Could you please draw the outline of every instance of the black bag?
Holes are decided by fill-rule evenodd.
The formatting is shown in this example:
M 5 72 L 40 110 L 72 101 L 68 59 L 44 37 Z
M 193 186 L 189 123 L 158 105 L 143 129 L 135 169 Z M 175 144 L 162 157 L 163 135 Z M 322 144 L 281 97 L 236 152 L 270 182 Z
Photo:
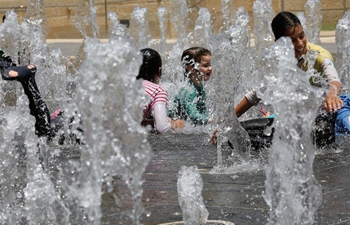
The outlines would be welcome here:
M 273 135 L 275 129 L 272 125 L 274 120 L 274 118 L 257 118 L 255 119 L 251 119 L 243 121 L 240 122 L 242 126 L 248 133 L 250 137 L 251 141 L 252 149 L 254 150 L 258 150 L 265 147 L 270 147 L 272 143 Z

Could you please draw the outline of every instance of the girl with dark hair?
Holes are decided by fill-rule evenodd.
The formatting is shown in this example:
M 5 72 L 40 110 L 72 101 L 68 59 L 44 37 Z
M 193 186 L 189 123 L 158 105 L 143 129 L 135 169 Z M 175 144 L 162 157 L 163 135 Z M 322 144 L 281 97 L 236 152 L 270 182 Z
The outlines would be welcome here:
M 199 47 L 192 47 L 184 51 L 181 58 L 182 66 L 183 64 L 185 78 L 188 79 L 188 86 L 181 88 L 177 96 L 175 96 L 175 109 L 171 112 L 171 116 L 175 117 L 179 117 L 185 120 L 189 119 L 194 125 L 203 125 L 211 122 L 212 120 L 207 113 L 206 102 L 206 92 L 202 82 L 209 80 L 212 72 L 211 59 L 211 52 L 205 48 Z
M 159 83 L 161 77 L 162 67 L 162 61 L 160 56 L 158 52 L 149 48 L 140 50 L 143 57 L 143 62 L 140 69 L 139 73 L 136 79 L 143 79 L 142 84 L 145 89 L 145 92 L 150 98 L 147 104 L 143 110 L 143 119 L 141 123 L 142 127 L 143 126 L 151 125 L 159 133 L 163 133 L 171 129 L 180 128 L 184 127 L 183 121 L 179 120 L 173 120 L 168 117 L 168 96 L 166 91 Z
M 323 82 L 327 84 L 327 90 L 325 94 L 325 100 L 319 109 L 314 123 L 314 127 L 312 136 L 314 143 L 319 148 L 329 147 L 335 141 L 334 124 L 338 110 L 342 108 L 344 104 L 342 100 L 338 96 L 342 86 L 337 72 L 334 66 L 334 61 L 332 55 L 325 49 L 318 45 L 308 42 L 299 19 L 292 12 L 279 12 L 272 21 L 271 25 L 276 40 L 282 37 L 290 37 L 294 46 L 295 56 L 298 61 L 298 67 L 307 72 L 308 67 L 306 57 L 306 52 L 311 51 L 317 53 L 317 57 L 313 66 L 316 71 L 321 75 L 321 79 L 317 79 L 310 78 L 310 84 L 317 87 L 322 87 Z M 256 91 L 250 91 L 245 97 L 236 107 L 235 111 L 238 117 L 241 115 L 251 107 L 259 102 L 260 100 L 256 95 Z M 317 80 L 321 82 L 316 83 Z

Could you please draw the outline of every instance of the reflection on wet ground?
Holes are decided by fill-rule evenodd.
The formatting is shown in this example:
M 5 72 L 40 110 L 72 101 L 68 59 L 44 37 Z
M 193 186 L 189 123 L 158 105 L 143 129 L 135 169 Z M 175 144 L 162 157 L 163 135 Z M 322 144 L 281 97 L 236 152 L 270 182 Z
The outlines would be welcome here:
M 165 135 L 150 134 L 148 138 L 153 148 L 153 158 L 144 172 L 143 194 L 142 198 L 146 211 L 140 222 L 146 225 L 152 225 L 170 222 L 183 221 L 177 195 L 177 176 L 182 165 L 191 166 L 196 165 L 201 173 L 204 185 L 202 195 L 209 214 L 208 220 L 223 221 L 228 221 L 238 225 L 255 225 L 266 224 L 269 210 L 262 196 L 265 189 L 265 175 L 264 168 L 267 162 L 268 150 L 252 151 L 252 161 L 244 167 L 233 166 L 229 173 L 213 172 L 213 168 L 216 164 L 216 147 L 208 143 L 209 137 L 207 133 L 186 134 L 180 133 L 173 133 Z M 317 225 L 342 224 L 350 224 L 350 147 L 349 141 L 341 144 L 342 148 L 337 151 L 320 152 L 316 155 L 314 163 L 314 175 L 322 187 L 323 198 L 322 204 L 318 209 L 315 220 Z M 113 190 L 109 190 L 104 186 L 101 208 L 102 214 L 101 224 L 130 224 L 127 213 L 132 209 L 132 202 L 130 193 L 126 185 L 118 176 L 113 181 Z M 78 163 L 80 159 L 79 149 L 61 149 L 59 154 L 49 160 L 44 159 L 43 163 L 48 170 L 52 181 L 57 185 L 58 176 L 65 177 L 65 183 L 72 183 L 74 178 L 72 170 L 72 163 Z M 84 220 L 79 212 L 80 208 L 71 209 L 70 224 L 80 224 Z M 26 167 L 25 157 L 18 159 L 18 168 L 24 176 L 18 178 L 25 181 Z M 25 155 L 21 153 L 18 147 L 19 155 Z
M 204 133 L 200 134 L 174 134 L 163 135 L 150 135 L 149 140 L 153 148 L 154 156 L 144 173 L 143 200 L 147 212 L 142 218 L 141 223 L 151 225 L 169 222 L 181 221 L 182 218 L 177 196 L 177 175 L 182 165 L 191 166 L 196 165 L 200 170 L 204 185 L 202 194 L 209 213 L 209 220 L 230 221 L 237 225 L 266 224 L 268 217 L 268 208 L 262 196 L 265 189 L 265 179 L 264 166 L 269 151 L 252 152 L 253 164 L 259 164 L 259 166 L 249 165 L 257 169 L 251 170 L 240 169 L 240 172 L 230 173 L 210 173 L 211 169 L 216 165 L 216 148 L 208 143 L 209 135 Z M 350 224 L 350 183 L 349 172 L 350 166 L 349 147 L 338 153 L 332 152 L 317 154 L 314 164 L 314 174 L 318 181 L 322 185 L 323 201 L 317 212 L 315 221 L 317 225 L 342 224 Z M 130 207 L 131 203 L 127 195 L 127 187 L 116 177 L 115 184 L 115 191 L 109 194 L 107 192 L 103 195 L 102 206 L 103 217 L 102 224 L 118 224 L 118 217 Z M 115 196 L 119 196 L 119 207 L 115 206 Z

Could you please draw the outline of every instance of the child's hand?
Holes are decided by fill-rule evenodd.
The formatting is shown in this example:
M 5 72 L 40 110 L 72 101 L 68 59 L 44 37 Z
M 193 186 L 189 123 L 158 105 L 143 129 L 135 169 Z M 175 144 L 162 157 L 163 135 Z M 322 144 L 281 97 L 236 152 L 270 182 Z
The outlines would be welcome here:
M 342 108 L 344 105 L 343 101 L 337 96 L 335 95 L 328 95 L 324 103 L 324 108 L 329 112 L 335 112 Z
M 173 120 L 170 118 L 169 117 L 169 121 L 171 125 L 172 129 L 180 129 L 184 128 L 185 124 L 184 124 L 183 120 L 177 119 L 178 120 Z

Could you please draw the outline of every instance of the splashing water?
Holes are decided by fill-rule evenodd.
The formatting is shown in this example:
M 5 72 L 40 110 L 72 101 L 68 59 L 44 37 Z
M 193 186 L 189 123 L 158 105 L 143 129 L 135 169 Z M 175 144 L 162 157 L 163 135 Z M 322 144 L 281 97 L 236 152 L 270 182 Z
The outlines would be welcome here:
M 25 13 L 24 20 L 26 21 L 34 27 L 41 27 L 41 30 L 44 38 L 46 39 L 47 36 L 49 32 L 49 23 L 46 14 L 46 10 L 45 6 L 44 1 L 38 0 L 29 0 L 29 2 L 26 14 Z
M 200 8 L 199 13 L 198 11 L 199 16 L 196 20 L 194 29 L 191 35 L 190 33 L 189 36 L 193 36 L 190 40 L 191 44 L 194 45 L 206 47 L 206 45 L 209 41 L 212 35 L 211 19 L 211 15 L 209 10 L 206 8 Z
M 296 66 L 296 60 L 294 56 L 294 48 L 290 38 L 281 38 L 269 50 L 265 51 L 261 57 L 261 69 L 258 73 L 260 78 L 264 85 L 258 91 L 265 100 L 274 105 L 274 109 L 276 113 L 275 122 L 276 133 L 273 142 L 269 156 L 269 163 L 266 169 L 266 190 L 264 196 L 266 202 L 270 208 L 270 213 L 269 224 L 313 224 L 314 219 L 314 215 L 321 201 L 321 189 L 313 175 L 312 168 L 315 151 L 310 139 L 311 127 L 310 121 L 313 121 L 316 114 L 317 104 L 317 98 L 322 97 L 311 88 L 306 75 Z
M 234 24 L 235 12 L 235 7 L 233 1 L 227 0 L 221 0 L 222 10 L 223 27 L 226 29 L 227 29 Z
M 160 37 L 160 45 L 159 50 L 160 48 L 160 53 L 161 55 L 165 55 L 166 47 L 166 32 L 168 20 L 168 11 L 166 7 L 159 7 L 157 13 L 158 19 L 159 19 Z
M 129 39 L 131 39 L 128 28 L 125 25 L 121 24 L 116 13 L 114 12 L 109 12 L 108 15 L 109 21 L 110 19 L 110 24 L 108 34 L 109 37 L 116 36 L 121 36 L 125 37 Z
M 300 21 L 301 25 L 304 29 L 307 29 L 306 24 L 306 20 L 307 20 L 303 12 L 299 12 L 297 13 L 296 14 L 296 15 Z
M 135 79 L 135 74 L 137 74 L 142 61 L 140 53 L 129 41 L 122 37 L 115 37 L 108 43 L 102 43 L 94 39 L 88 40 L 86 48 L 87 57 L 80 71 L 84 76 L 76 97 L 77 109 L 89 123 L 84 124 L 84 141 L 87 147 L 82 149 L 81 159 L 83 163 L 80 169 L 81 173 L 76 187 L 71 189 L 71 197 L 78 198 L 81 205 L 86 209 L 87 215 L 92 224 L 98 224 L 101 215 L 100 208 L 102 183 L 117 175 L 121 176 L 131 191 L 134 204 L 130 218 L 133 224 L 139 224 L 139 219 L 143 212 L 143 208 L 141 200 L 142 192 L 141 186 L 142 182 L 141 176 L 152 155 L 151 149 L 146 138 L 147 134 L 146 130 L 138 128 L 141 119 L 140 111 L 145 100 L 141 83 Z M 98 79 L 95 74 L 99 74 Z
M 258 53 L 262 50 L 263 50 L 272 45 L 274 41 L 274 37 L 270 26 L 274 13 L 273 8 L 272 10 L 271 0 L 256 0 L 253 5 L 254 25 L 254 34 L 255 40 L 256 50 Z
M 349 86 L 350 88 L 350 78 L 349 80 L 350 68 L 348 62 L 350 58 L 350 42 L 349 38 L 350 34 L 350 12 L 346 12 L 343 17 L 339 20 L 337 25 L 336 28 L 336 35 L 337 55 L 336 60 L 338 69 L 339 67 L 339 75 L 341 79 L 341 81 L 343 85 L 342 91 L 345 95 L 350 93 Z
M 141 84 L 134 79 L 141 62 L 135 42 L 144 47 L 149 45 L 148 30 L 138 30 L 131 40 L 126 27 L 121 26 L 115 13 L 108 13 L 111 22 L 109 43 L 102 43 L 88 36 L 97 37 L 96 11 L 91 0 L 80 1 L 74 21 L 77 28 L 87 40 L 82 49 L 81 66 L 77 74 L 80 85 L 74 98 L 75 105 L 71 103 L 67 106 L 67 115 L 77 110 L 84 119 L 84 146 L 79 147 L 81 154 L 78 162 L 56 165 L 59 179 L 54 184 L 47 170 L 52 166 L 49 160 L 65 150 L 61 147 L 47 145 L 45 141 L 34 136 L 34 119 L 28 116 L 27 99 L 21 91 L 17 91 L 18 96 L 15 108 L 7 106 L 1 109 L 0 138 L 2 159 L 0 179 L 2 199 L 0 213 L 0 223 L 17 224 L 24 220 L 35 223 L 67 224 L 75 222 L 87 224 L 101 224 L 101 206 L 102 184 L 106 184 L 109 192 L 113 191 L 112 178 L 117 175 L 129 187 L 133 202 L 128 215 L 133 224 L 140 224 L 139 220 L 144 211 L 141 199 L 142 174 L 152 155 L 145 131 L 138 128 L 141 119 L 140 108 L 144 99 Z M 312 173 L 314 150 L 310 142 L 311 122 L 321 95 L 308 87 L 308 74 L 291 65 L 295 60 L 290 40 L 282 39 L 270 48 L 273 39 L 270 30 L 271 1 L 259 1 L 255 3 L 253 12 L 256 21 L 262 22 L 254 25 L 257 51 L 268 49 L 260 61 L 252 54 L 249 44 L 249 17 L 242 7 L 238 9 L 236 21 L 218 34 L 212 36 L 210 27 L 202 26 L 210 21 L 210 13 L 205 8 L 200 12 L 194 35 L 203 34 L 203 39 L 195 38 L 204 46 L 208 46 L 213 54 L 214 74 L 207 86 L 209 91 L 223 97 L 210 100 L 213 114 L 225 119 L 214 124 L 224 131 L 220 141 L 232 140 L 232 144 L 238 149 L 243 147 L 249 151 L 249 142 L 232 111 L 238 93 L 255 80 L 260 94 L 267 103 L 274 105 L 277 114 L 275 139 L 269 156 L 270 162 L 266 169 L 266 188 L 264 197 L 270 209 L 270 224 L 313 224 L 315 212 L 320 204 L 320 188 Z M 43 95 L 50 104 L 65 105 L 68 99 L 64 91 L 68 81 L 65 63 L 59 50 L 48 50 L 45 40 L 45 32 L 41 31 L 42 21 L 23 22 L 19 25 L 14 11 L 8 11 L 5 23 L 0 26 L 0 44 L 7 54 L 17 60 L 22 49 L 29 49 L 33 54 L 22 54 L 23 64 L 29 60 L 38 66 L 37 80 Z M 176 82 L 182 71 L 179 58 L 183 49 L 189 45 L 186 25 L 188 9 L 184 0 L 172 1 L 172 19 L 179 38 L 173 49 L 164 55 L 164 81 Z M 349 15 L 345 14 L 337 27 L 338 52 L 342 60 L 341 74 L 347 74 L 348 40 Z M 195 177 L 196 192 L 187 199 L 197 196 L 198 201 L 203 185 L 196 168 L 189 172 L 183 167 L 178 178 Z M 21 157 L 18 148 L 26 152 L 26 169 L 14 166 L 17 162 L 15 157 Z M 162 42 L 165 43 L 166 12 L 159 8 L 159 17 L 164 19 L 160 25 L 162 32 Z M 3 95 L 16 89 L 17 83 L 0 83 Z M 138 8 L 142 13 L 137 19 L 141 26 L 148 27 L 145 10 Z M 204 220 L 208 215 L 201 204 L 200 218 Z M 186 215 L 194 212 L 183 209 L 184 220 L 194 215 Z M 38 149 L 43 156 L 44 163 L 38 160 Z M 142 32 L 148 37 L 141 41 L 139 37 Z M 309 66 L 313 61 L 315 56 L 309 55 Z M 36 5 L 42 13 L 43 5 Z M 249 153 L 242 156 L 249 161 Z M 77 147 L 65 146 L 70 151 Z M 185 187 L 178 192 L 186 194 Z
M 184 45 L 186 41 L 185 39 L 187 35 L 187 28 L 186 26 L 188 18 L 188 6 L 187 8 L 186 0 L 174 0 L 173 2 L 172 0 L 171 10 L 172 8 L 171 20 L 177 32 L 178 38 L 179 47 L 182 47 L 181 49 L 185 49 L 183 47 Z
M 84 38 L 85 40 L 88 36 L 93 37 L 97 38 L 99 35 L 99 29 L 97 25 L 96 11 L 97 11 L 96 7 L 94 5 L 94 1 L 92 0 L 80 0 L 79 3 L 78 7 L 75 13 L 73 20 L 73 22 L 76 28 L 80 31 Z
M 321 43 L 319 35 L 322 28 L 322 11 L 321 2 L 318 0 L 308 0 L 305 4 L 306 26 L 306 36 L 309 42 L 317 44 Z
M 242 74 L 245 63 L 243 63 L 245 55 L 248 51 L 249 42 L 248 33 L 249 27 L 242 21 L 237 23 L 237 25 L 232 26 L 226 31 L 216 35 L 212 39 L 209 44 L 209 46 L 212 52 L 212 64 L 215 65 L 214 69 L 215 73 L 209 85 L 210 85 L 212 89 L 208 88 L 210 92 L 211 99 L 209 101 L 214 111 L 214 117 L 218 127 L 219 132 L 218 147 L 218 166 L 222 166 L 221 152 L 224 142 L 225 144 L 229 140 L 233 146 L 235 154 L 239 155 L 246 160 L 249 160 L 250 144 L 248 133 L 241 127 L 236 116 L 233 112 L 234 104 L 235 88 L 231 87 L 234 85 L 238 85 Z
M 198 170 L 197 166 L 188 167 L 182 166 L 178 174 L 177 188 L 178 194 L 178 198 L 182 213 L 184 224 L 191 224 L 193 225 L 206 224 L 207 219 L 209 214 L 204 204 L 202 195 L 201 195 L 203 187 L 203 182 L 200 174 Z
M 132 36 L 135 46 L 139 49 L 141 49 L 149 47 L 153 44 L 152 36 L 151 35 L 147 17 L 148 13 L 148 9 L 146 8 L 135 7 L 131 15 L 130 26 L 130 35 Z

